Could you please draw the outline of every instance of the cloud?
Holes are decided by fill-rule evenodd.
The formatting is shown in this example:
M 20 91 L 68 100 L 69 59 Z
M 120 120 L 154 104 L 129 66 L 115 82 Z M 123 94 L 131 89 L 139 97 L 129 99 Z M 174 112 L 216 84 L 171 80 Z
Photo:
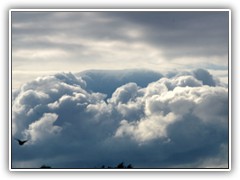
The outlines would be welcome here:
M 164 49 L 164 55 L 170 59 L 178 57 L 197 56 L 212 56 L 217 54 L 222 55 L 226 54 L 228 50 L 227 47 L 227 36 L 224 37 L 223 35 L 228 33 L 228 27 L 225 25 L 228 24 L 228 17 L 227 12 L 200 12 L 198 11 L 186 12 L 181 12 L 132 12 L 116 13 L 112 15 L 121 19 L 123 19 L 129 23 L 133 23 L 137 27 L 141 27 L 141 29 L 144 33 L 142 39 L 148 42 Z M 213 45 L 218 43 L 218 48 Z
M 44 76 L 27 83 L 14 92 L 12 103 L 12 136 L 30 140 L 21 149 L 16 142 L 12 140 L 12 159 L 13 167 L 37 168 L 44 164 L 48 164 L 56 168 L 88 168 L 101 167 L 101 165 L 113 166 L 122 161 L 130 163 L 137 168 L 160 168 L 189 167 L 193 168 L 228 167 L 228 89 L 205 70 L 199 69 L 191 72 L 181 72 L 162 74 L 150 71 L 141 70 L 113 71 L 87 71 L 75 74 L 69 73 L 60 73 L 50 76 Z
M 175 115 L 173 113 L 169 113 L 165 116 L 159 115 L 154 116 L 154 115 L 146 119 L 142 119 L 139 121 L 135 121 L 130 123 L 126 120 L 122 120 L 120 123 L 120 127 L 118 128 L 116 132 L 115 137 L 121 137 L 128 136 L 134 140 L 142 143 L 147 142 L 150 140 L 159 138 L 163 138 L 167 137 L 166 131 L 168 131 L 166 129 L 169 125 L 171 123 L 176 119 Z
M 227 54 L 228 49 L 227 41 L 228 43 L 228 12 L 221 11 L 215 12 L 200 11 L 184 12 L 169 12 L 161 11 L 159 12 L 74 12 L 13 12 L 13 32 L 19 36 L 25 33 L 29 33 L 30 37 L 38 35 L 35 39 L 41 36 L 45 38 L 54 35 L 58 35 L 58 38 L 67 40 L 65 35 L 71 39 L 75 37 L 81 37 L 85 39 L 92 40 L 96 42 L 108 40 L 108 42 L 127 42 L 129 45 L 134 42 L 143 42 L 152 46 L 156 46 L 164 49 L 164 53 L 167 57 L 192 56 L 203 56 L 222 55 Z M 61 47 L 65 49 L 61 44 L 67 46 L 72 44 L 71 41 L 62 41 L 59 45 L 47 39 L 49 44 L 53 43 L 51 47 Z M 16 43 L 25 39 L 17 39 Z M 47 44 L 39 44 L 46 48 Z M 24 40 L 24 45 L 30 46 Z
M 29 125 L 29 126 L 25 133 L 27 137 L 31 139 L 31 140 L 33 144 L 35 140 L 36 141 L 41 140 L 46 138 L 48 139 L 52 137 L 50 136 L 56 135 L 60 133 L 62 128 L 58 126 L 53 125 L 53 123 L 57 120 L 58 116 L 58 115 L 51 113 L 44 113 L 42 118 L 36 121 Z
M 163 72 L 171 69 L 188 70 L 197 67 L 208 69 L 225 69 L 227 72 L 228 62 L 229 16 L 229 11 L 181 11 L 121 12 L 38 12 L 20 12 L 16 11 L 12 13 L 12 58 L 13 72 L 18 71 L 22 71 L 32 73 L 42 71 L 66 71 L 77 72 L 89 69 L 118 69 L 135 68 L 137 63 L 139 68 L 145 68 L 152 69 Z M 13 81 L 13 85 L 16 86 L 21 82 L 25 81 L 23 74 L 18 74 Z M 29 81 L 32 75 L 28 75 Z
M 89 91 L 100 92 L 108 95 L 108 97 L 111 97 L 114 91 L 119 87 L 126 84 L 131 82 L 135 83 L 139 86 L 141 87 L 145 87 L 150 83 L 156 81 L 162 77 L 163 76 L 161 73 L 144 69 L 129 69 L 127 70 L 112 70 L 114 71 L 108 70 L 94 70 L 86 71 L 79 73 L 77 73 L 77 76 L 80 76 L 83 80 L 87 82 L 87 84 L 86 89 Z

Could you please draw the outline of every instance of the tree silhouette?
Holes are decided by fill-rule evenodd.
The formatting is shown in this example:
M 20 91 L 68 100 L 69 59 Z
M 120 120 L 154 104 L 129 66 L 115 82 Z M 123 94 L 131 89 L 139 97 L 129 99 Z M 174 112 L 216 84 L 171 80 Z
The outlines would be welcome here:
M 116 168 L 122 169 L 125 168 L 123 161 L 122 163 L 118 164 Z
M 125 168 L 132 168 L 134 167 L 130 164 Z
M 51 166 L 48 166 L 44 164 L 45 165 L 43 165 L 39 168 L 51 168 Z
M 124 162 L 119 163 L 116 167 L 107 166 L 107 168 L 113 168 L 122 169 L 126 169 L 133 168 L 132 164 L 130 164 L 126 166 L 125 167 Z M 102 165 L 101 168 L 105 168 L 105 165 Z

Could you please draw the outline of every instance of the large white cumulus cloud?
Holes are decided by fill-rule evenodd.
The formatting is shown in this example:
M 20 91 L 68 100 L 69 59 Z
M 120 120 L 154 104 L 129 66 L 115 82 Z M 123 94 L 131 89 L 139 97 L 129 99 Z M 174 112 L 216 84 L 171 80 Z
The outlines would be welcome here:
M 69 168 L 92 168 L 107 165 L 112 166 L 122 161 L 133 164 L 137 168 L 153 168 L 157 167 L 162 168 L 185 167 L 199 168 L 214 167 L 228 167 L 228 89 L 206 71 L 201 69 L 190 72 L 170 73 L 164 76 L 159 73 L 148 71 L 125 71 L 118 72 L 90 71 L 78 74 L 64 73 L 39 78 L 22 86 L 19 90 L 13 93 L 12 104 L 12 136 L 30 140 L 21 149 L 14 140 L 12 144 L 12 153 L 13 167 L 39 167 L 43 164 L 49 164 L 54 167 Z M 94 85 L 94 81 L 98 86 Z M 146 74 L 146 79 L 143 79 Z

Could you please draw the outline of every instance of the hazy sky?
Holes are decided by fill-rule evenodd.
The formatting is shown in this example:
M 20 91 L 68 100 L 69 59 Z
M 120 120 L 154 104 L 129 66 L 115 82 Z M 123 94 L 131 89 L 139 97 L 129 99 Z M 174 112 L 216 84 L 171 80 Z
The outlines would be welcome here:
M 228 65 L 228 12 L 224 11 L 220 12 L 209 12 L 205 11 L 199 12 L 190 11 L 188 12 L 12 12 L 12 59 L 13 89 L 18 88 L 22 83 L 44 74 L 52 74 L 56 72 L 78 72 L 89 69 L 114 69 L 145 68 L 162 72 L 176 69 L 181 70 L 200 68 L 207 69 L 227 83 Z

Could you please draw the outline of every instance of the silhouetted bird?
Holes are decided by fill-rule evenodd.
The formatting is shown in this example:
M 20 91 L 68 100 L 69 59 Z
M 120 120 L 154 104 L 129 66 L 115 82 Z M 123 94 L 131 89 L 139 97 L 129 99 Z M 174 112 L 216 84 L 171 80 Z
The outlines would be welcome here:
M 16 138 L 15 137 L 16 142 L 17 140 L 20 146 L 21 144 L 21 146 L 25 144 L 28 140 L 25 140 L 23 141 Z

